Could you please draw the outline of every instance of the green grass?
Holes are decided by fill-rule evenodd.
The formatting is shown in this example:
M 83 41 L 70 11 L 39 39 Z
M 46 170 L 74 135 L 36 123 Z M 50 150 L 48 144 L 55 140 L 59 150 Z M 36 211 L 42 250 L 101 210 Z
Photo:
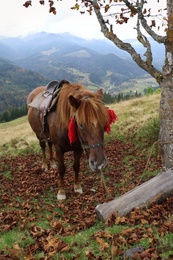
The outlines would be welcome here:
M 13 180 L 13 178 L 12 174 L 8 171 L 4 171 L 1 173 L 0 174 L 2 174 L 9 180 Z
M 67 259 L 71 259 L 73 255 L 74 257 L 79 252 L 79 247 L 80 249 L 80 255 L 81 259 L 87 259 L 85 255 L 86 250 L 89 250 L 97 254 L 97 256 L 100 252 L 98 244 L 92 238 L 95 233 L 99 229 L 101 228 L 102 224 L 98 223 L 93 227 L 88 230 L 80 232 L 77 235 L 73 236 L 64 237 L 63 240 L 71 247 L 73 247 L 73 252 L 68 253 L 70 252 L 64 254 L 64 255 Z M 92 244 L 89 242 L 92 241 Z
M 166 234 L 165 236 L 158 238 L 159 243 L 159 247 L 158 245 L 160 251 L 162 252 L 161 255 L 162 259 L 171 259 L 173 255 L 173 242 L 172 244 L 173 238 L 173 233 L 168 233 L 170 234 Z
M 135 139 L 136 144 L 137 142 L 137 147 L 140 148 L 145 148 L 152 145 L 155 145 L 158 140 L 159 136 L 158 137 L 159 133 L 160 124 L 158 116 L 157 118 L 153 117 L 154 118 L 150 118 L 143 126 L 141 126 L 137 133 Z
M 71 235 L 62 237 L 57 234 L 57 237 L 60 237 L 60 239 L 68 244 L 71 249 L 70 252 L 60 253 L 55 254 L 54 258 L 52 259 L 58 259 L 56 258 L 62 256 L 66 259 L 72 259 L 72 257 L 76 257 L 76 255 L 79 255 L 80 259 L 88 259 L 86 256 L 86 252 L 89 251 L 98 256 L 102 256 L 106 257 L 110 256 L 111 252 L 102 252 L 100 249 L 100 245 L 95 241 L 94 237 L 97 232 L 102 229 L 103 225 L 102 223 L 98 222 L 97 222 L 94 227 L 84 231 L 82 231 L 75 235 Z M 22 253 L 21 248 L 27 248 L 31 245 L 35 243 L 35 241 L 26 230 L 22 231 L 17 230 L 19 229 L 14 229 L 5 232 L 1 235 L 0 240 L 0 250 L 5 250 L 6 253 L 8 253 L 8 248 L 15 249 L 16 247 L 19 248 L 20 256 L 22 260 Z M 39 227 L 45 230 L 49 229 L 50 227 L 46 221 L 38 221 L 40 222 L 35 222 L 34 225 Z M 108 232 L 113 235 L 114 234 L 119 233 L 122 229 L 123 228 L 119 226 L 115 226 L 112 228 L 108 228 Z M 44 256 L 44 253 L 38 250 L 35 255 L 36 259 L 42 256 Z
M 0 156 L 9 156 L 9 155 L 14 157 L 20 155 L 27 155 L 29 153 L 40 154 L 41 150 L 41 149 L 37 140 L 33 141 L 27 142 L 22 139 L 18 138 L 20 139 L 12 139 L 7 142 L 7 143 L 0 146 Z
M 46 229 L 50 228 L 49 221 L 47 220 L 46 219 L 49 215 L 50 217 L 50 212 L 49 214 L 45 214 L 45 219 L 41 219 L 39 220 L 41 221 L 36 221 L 35 220 L 34 225 L 43 228 L 41 229 Z
M 7 250 L 7 248 L 14 248 L 14 245 L 18 244 L 21 248 L 23 247 L 27 247 L 32 243 L 34 242 L 33 238 L 30 236 L 28 232 L 23 232 L 16 229 L 11 230 L 7 231 L 2 234 L 1 233 L 0 240 L 0 250 L 4 250 L 3 249 Z
M 97 243 L 96 238 L 100 232 L 105 231 L 107 235 L 104 239 L 102 238 L 104 242 L 110 245 L 111 241 L 111 236 L 113 236 L 120 233 L 124 227 L 120 225 L 114 225 L 113 227 L 109 227 L 105 228 L 102 223 L 97 222 L 92 228 L 82 231 L 75 235 L 71 235 L 63 237 L 57 235 L 62 241 L 66 242 L 71 249 L 69 252 L 59 253 L 54 255 L 53 259 L 58 259 L 62 257 L 65 259 L 71 259 L 74 257 L 78 256 L 78 259 L 88 259 L 87 252 L 90 252 L 91 255 L 99 257 L 99 255 L 103 259 L 110 259 L 111 255 L 111 245 L 108 250 L 102 251 L 100 247 L 99 243 Z M 25 229 L 25 231 L 21 231 L 14 229 L 3 233 L 0 238 L 0 250 L 4 250 L 7 254 L 10 247 L 16 254 L 18 251 L 18 256 L 21 260 L 24 259 L 22 253 L 22 248 L 27 248 L 35 243 L 35 241 Z M 172 243 L 173 235 L 172 233 L 167 234 L 163 237 L 159 237 L 159 234 L 155 230 L 155 237 L 158 241 L 158 248 L 161 253 L 162 259 L 169 259 L 173 252 L 173 247 Z M 141 245 L 145 248 L 149 247 L 149 239 L 147 238 L 138 243 L 132 246 L 137 246 Z M 40 223 L 34 223 L 35 225 L 40 224 L 38 226 L 45 230 L 49 228 L 49 225 L 43 221 L 38 222 Z M 39 259 L 44 256 L 44 252 L 43 252 L 38 249 L 35 255 L 35 259 Z M 126 246 L 122 246 L 123 251 L 129 248 Z M 126 226 L 126 229 L 131 228 L 131 227 Z M 132 227 L 135 228 L 135 226 Z

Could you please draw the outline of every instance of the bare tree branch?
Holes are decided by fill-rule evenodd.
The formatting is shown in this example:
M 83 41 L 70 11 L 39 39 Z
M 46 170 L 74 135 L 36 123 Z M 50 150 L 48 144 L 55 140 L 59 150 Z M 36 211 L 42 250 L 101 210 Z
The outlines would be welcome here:
M 146 48 L 146 51 L 144 55 L 146 57 L 146 61 L 150 67 L 152 64 L 153 58 L 152 56 L 151 45 L 147 38 L 148 37 L 146 37 L 141 33 L 140 28 L 140 24 L 138 19 L 137 26 L 137 38 L 140 43 Z
M 140 0 L 140 3 L 138 3 L 138 19 L 145 30 L 153 39 L 159 43 L 165 43 L 166 38 L 165 36 L 161 36 L 155 33 L 148 24 L 144 16 L 142 11 L 144 3 L 144 0 Z M 127 0 L 121 0 L 124 2 L 130 2 Z
M 141 56 L 136 51 L 129 43 L 126 43 L 120 40 L 117 36 L 112 30 L 110 31 L 107 26 L 104 20 L 100 11 L 100 8 L 98 4 L 97 0 L 93 0 L 93 4 L 94 10 L 101 28 L 101 31 L 107 39 L 111 40 L 117 47 L 128 52 L 131 56 L 134 61 L 142 68 L 146 71 L 159 82 L 161 81 L 162 77 L 162 73 L 158 70 L 152 65 L 152 60 L 151 55 L 149 55 L 151 50 L 150 49 L 147 41 L 145 39 L 145 48 L 146 46 L 149 48 L 147 53 L 146 54 L 148 58 L 148 60 L 146 61 L 142 60 Z
M 151 45 L 146 36 L 143 35 L 140 29 L 140 23 L 139 14 L 138 12 L 137 21 L 137 38 L 140 43 L 146 48 L 146 51 L 144 55 L 146 57 L 146 61 L 150 67 L 151 66 L 152 66 L 153 57 L 152 56 Z M 142 9 L 142 4 L 141 6 L 141 11 Z

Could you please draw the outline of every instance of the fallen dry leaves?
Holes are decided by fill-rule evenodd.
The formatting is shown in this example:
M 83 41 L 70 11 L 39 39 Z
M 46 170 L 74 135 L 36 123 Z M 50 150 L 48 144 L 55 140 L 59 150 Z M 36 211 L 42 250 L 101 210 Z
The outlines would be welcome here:
M 105 187 L 101 182 L 101 177 L 98 173 L 94 173 L 89 170 L 87 159 L 83 156 L 81 162 L 81 171 L 80 175 L 84 192 L 82 196 L 73 192 L 73 185 L 72 156 L 70 152 L 66 157 L 67 172 L 65 178 L 65 184 L 67 195 L 67 200 L 61 203 L 57 201 L 56 196 L 58 184 L 58 178 L 55 170 L 50 170 L 47 172 L 41 172 L 41 156 L 34 154 L 30 154 L 23 156 L 1 158 L 0 173 L 1 188 L 0 211 L 0 224 L 1 232 L 6 232 L 17 227 L 21 230 L 27 230 L 35 242 L 30 244 L 27 248 L 21 248 L 18 244 L 14 244 L 12 248 L 8 248 L 8 255 L 0 250 L 0 259 L 7 259 L 19 260 L 20 253 L 23 255 L 25 260 L 35 260 L 34 255 L 38 250 L 44 252 L 44 260 L 50 259 L 59 252 L 70 252 L 72 247 L 63 241 L 63 236 L 74 235 L 81 231 L 91 227 L 96 223 L 95 205 L 108 201 L 132 189 L 138 184 L 139 180 L 143 182 L 147 180 L 147 177 L 140 179 L 146 164 L 146 159 L 138 154 L 135 159 L 128 162 L 128 165 L 124 164 L 124 158 L 132 155 L 135 157 L 136 150 L 131 143 L 127 144 L 116 140 L 106 146 L 105 150 L 108 160 L 109 165 L 104 174 L 108 195 L 106 195 Z M 105 222 L 105 227 L 116 225 L 120 225 L 124 226 L 121 232 L 113 235 L 105 230 L 95 233 L 92 238 L 99 245 L 101 253 L 109 249 L 111 259 L 116 256 L 133 257 L 133 259 L 160 259 L 157 243 L 154 234 L 154 227 L 157 227 L 160 236 L 162 237 L 168 232 L 173 232 L 173 220 L 169 219 L 173 211 L 173 196 L 171 196 L 159 204 L 154 204 L 150 207 L 146 209 L 135 209 L 127 216 L 120 217 L 115 213 Z M 161 165 L 160 159 L 154 157 L 150 159 L 153 162 L 152 171 L 159 169 Z M 88 259 L 97 259 L 103 260 L 102 256 L 97 257 L 92 251 L 86 250 L 85 254 Z M 134 247 L 147 237 L 149 240 L 149 248 Z M 49 223 L 49 228 L 43 228 L 35 224 L 42 220 L 46 219 Z M 8 171 L 11 175 L 10 179 L 5 173 Z M 130 250 L 123 251 L 124 246 Z M 133 227 L 140 224 L 140 227 Z M 131 226 L 127 230 L 126 226 Z M 80 259 L 78 255 L 75 259 Z M 25 235 L 22 239 L 26 239 Z

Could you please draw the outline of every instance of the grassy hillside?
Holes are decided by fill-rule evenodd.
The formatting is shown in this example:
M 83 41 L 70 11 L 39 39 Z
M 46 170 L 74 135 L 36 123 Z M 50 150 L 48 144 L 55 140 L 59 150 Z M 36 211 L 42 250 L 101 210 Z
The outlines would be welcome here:
M 159 94 L 148 96 L 111 105 L 118 116 L 118 120 L 112 127 L 111 135 L 105 135 L 105 152 L 108 159 L 108 166 L 104 172 L 104 184 L 100 173 L 91 172 L 88 167 L 88 160 L 84 154 L 81 159 L 81 167 L 80 176 L 84 191 L 82 195 L 74 193 L 73 188 L 74 175 L 72 169 L 73 156 L 70 152 L 65 158 L 66 169 L 65 182 L 67 194 L 67 200 L 59 203 L 56 198 L 58 183 L 58 178 L 55 170 L 50 169 L 46 172 L 41 172 L 41 153 L 36 139 L 30 128 L 26 116 L 8 123 L 0 124 L 0 155 L 1 159 L 0 168 L 0 259 L 14 259 L 18 260 L 29 259 L 37 260 L 44 259 L 52 260 L 85 259 L 107 260 L 132 259 L 172 259 L 173 249 L 173 235 L 172 231 L 173 223 L 173 195 L 160 203 L 155 203 L 148 208 L 140 209 L 133 209 L 131 213 L 126 216 L 120 217 L 115 213 L 106 223 L 99 222 L 96 218 L 95 209 L 96 205 L 109 201 L 127 192 L 156 175 L 161 170 L 161 161 L 159 157 L 156 143 L 158 138 L 159 126 L 158 112 L 159 108 Z
M 16 147 L 20 149 L 22 149 L 28 147 L 28 143 L 30 146 L 32 143 L 37 141 L 35 135 L 30 127 L 26 116 L 14 120 L 7 123 L 1 123 L 0 126 L 0 137 L 1 135 L 0 141 L 1 153 L 11 152 L 15 154 L 16 152 Z
M 146 96 L 139 98 L 110 105 L 111 108 L 115 111 L 118 116 L 118 120 L 115 125 L 112 126 L 112 131 L 110 135 L 105 135 L 106 142 L 109 142 L 110 140 L 115 138 L 120 139 L 124 138 L 124 140 L 130 136 L 134 138 L 139 145 L 137 138 L 147 138 L 150 140 L 156 141 L 157 137 L 158 129 L 159 101 L 160 97 L 159 93 L 154 95 Z M 7 145 L 11 143 L 18 143 L 18 146 L 24 147 L 22 146 L 27 143 L 30 144 L 37 140 L 29 125 L 28 121 L 26 116 L 10 122 L 0 124 L 0 135 L 1 137 L 0 142 L 0 146 Z M 152 131 L 155 131 L 155 135 L 153 135 Z M 151 138 L 150 133 L 152 136 Z

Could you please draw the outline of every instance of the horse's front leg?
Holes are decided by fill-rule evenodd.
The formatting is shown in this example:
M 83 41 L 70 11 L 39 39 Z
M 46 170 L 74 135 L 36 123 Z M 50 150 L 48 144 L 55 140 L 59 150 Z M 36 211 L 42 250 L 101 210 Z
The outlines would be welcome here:
M 53 169 L 57 169 L 57 166 L 54 158 L 53 155 L 52 143 L 48 141 L 49 152 L 50 160 L 50 167 Z
M 56 151 L 57 155 L 58 165 L 59 181 L 59 188 L 57 196 L 57 199 L 61 201 L 61 200 L 65 200 L 66 199 L 66 195 L 64 185 L 64 181 L 65 169 L 64 158 L 64 154 L 57 152 Z
M 73 169 L 75 173 L 74 186 L 74 191 L 79 193 L 82 194 L 83 192 L 82 187 L 79 180 L 79 175 L 80 165 L 80 161 L 82 153 L 82 149 L 81 151 L 74 151 L 74 158 Z
M 45 154 L 46 146 L 46 142 L 44 141 L 39 140 L 39 143 L 42 150 L 42 170 L 47 171 L 48 170 L 48 166 L 46 160 L 46 152 Z

